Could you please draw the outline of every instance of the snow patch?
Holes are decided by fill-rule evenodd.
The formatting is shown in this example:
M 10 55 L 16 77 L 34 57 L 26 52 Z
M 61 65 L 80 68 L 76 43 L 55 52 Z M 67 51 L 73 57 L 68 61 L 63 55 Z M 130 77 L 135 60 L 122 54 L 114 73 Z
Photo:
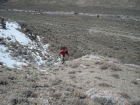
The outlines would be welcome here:
M 23 33 L 19 31 L 22 28 L 15 22 L 11 22 L 7 21 L 6 24 L 6 29 L 0 29 L 0 38 L 1 38 L 0 42 L 2 42 L 5 44 L 0 43 L 0 63 L 1 61 L 2 65 L 7 66 L 13 68 L 17 67 L 26 66 L 29 64 L 31 64 L 31 61 L 27 60 L 28 58 L 29 60 L 31 56 L 32 62 L 32 63 L 39 65 L 43 65 L 45 66 L 47 64 L 52 64 L 54 62 L 54 58 L 48 53 L 48 47 L 51 45 L 47 44 L 43 44 L 41 39 L 38 35 L 37 38 L 38 42 L 35 41 L 30 39 L 28 36 Z M 17 47 L 14 47 L 10 44 L 13 44 Z M 11 56 L 11 54 L 12 52 L 14 56 Z M 22 52 L 21 54 L 18 52 Z M 17 48 L 22 47 L 19 49 Z M 25 54 L 22 53 L 25 52 Z M 11 48 L 13 49 L 8 49 Z M 22 51 L 19 51 L 20 50 Z
M 31 40 L 24 34 L 17 30 L 18 29 L 20 29 L 20 27 L 17 23 L 13 22 L 6 22 L 6 30 L 4 29 L 0 29 L 0 37 L 7 38 L 11 38 L 12 43 L 13 42 L 16 42 L 17 41 L 23 45 L 27 45 L 27 44 L 31 43 Z

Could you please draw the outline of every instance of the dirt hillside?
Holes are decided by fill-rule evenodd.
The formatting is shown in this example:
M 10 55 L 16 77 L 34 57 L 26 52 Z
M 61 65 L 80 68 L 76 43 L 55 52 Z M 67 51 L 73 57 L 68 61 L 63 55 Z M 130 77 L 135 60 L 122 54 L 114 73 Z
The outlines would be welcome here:
M 111 14 L 103 14 L 102 12 L 96 13 L 80 13 L 76 15 L 75 15 L 73 11 L 69 16 L 68 12 L 64 12 L 65 14 L 62 14 L 63 12 L 57 13 L 55 11 L 49 14 L 48 12 L 44 10 L 38 11 L 41 9 L 32 12 L 27 10 L 23 10 L 23 12 L 16 10 L 7 10 L 6 8 L 6 11 L 0 11 L 1 16 L 5 17 L 6 19 L 10 19 L 18 22 L 21 23 L 23 22 L 28 30 L 31 30 L 31 32 L 43 38 L 44 45 L 48 43 L 52 46 L 50 48 L 53 53 L 58 57 L 58 52 L 61 46 L 65 45 L 68 49 L 70 54 L 71 59 L 79 58 L 80 57 L 87 54 L 95 53 L 104 56 L 106 56 L 120 59 L 123 63 L 128 63 L 139 64 L 140 62 L 140 33 L 140 16 L 138 15 L 139 11 L 122 11 L 119 10 L 113 11 L 109 9 L 109 11 L 105 10 L 107 13 L 111 12 Z M 104 11 L 104 8 L 100 10 Z M 67 9 L 62 8 L 66 11 Z M 36 6 L 38 7 L 36 8 L 42 8 L 40 7 Z M 120 14 L 121 11 L 123 14 Z M 82 11 L 82 9 L 79 10 Z
M 24 67 L 20 70 L 16 69 L 12 69 L 4 67 L 1 67 L 0 72 L 1 72 L 0 77 L 0 92 L 1 105 L 139 105 L 140 101 L 140 67 L 135 65 L 124 65 L 116 59 L 112 59 L 99 56 L 95 55 L 85 55 L 87 56 L 71 61 L 67 62 L 63 65 L 58 63 L 57 65 L 49 67 L 44 67 L 46 68 L 41 67 L 37 70 L 36 66 Z
M 0 66 L 0 100 L 2 105 L 140 105 L 140 34 L 140 17 L 139 0 L 85 0 L 22 0 L 8 0 L 8 2 L 0 4 L 0 17 L 4 17 L 5 20 L 10 20 L 15 21 L 21 25 L 25 29 L 29 32 L 42 38 L 42 44 L 50 44 L 49 51 L 54 55 L 56 60 L 58 57 L 58 52 L 61 46 L 65 45 L 68 49 L 70 56 L 69 61 L 62 65 L 58 63 L 57 65 L 47 65 L 40 67 L 34 64 L 24 67 L 20 69 L 16 68 L 12 69 L 4 66 Z
M 107 8 L 112 7 L 127 8 L 133 8 L 138 9 L 140 6 L 140 1 L 138 0 L 132 0 L 134 1 L 130 0 L 112 0 L 114 1 L 110 0 L 9 0 L 11 3 L 16 4 L 16 3 L 21 4 L 27 4 L 27 3 L 31 4 L 29 3 L 34 4 L 44 4 L 48 5 L 46 4 L 52 5 L 56 5 L 65 6 L 69 5 L 76 6 L 84 7 L 91 6 L 98 6 L 109 7 Z

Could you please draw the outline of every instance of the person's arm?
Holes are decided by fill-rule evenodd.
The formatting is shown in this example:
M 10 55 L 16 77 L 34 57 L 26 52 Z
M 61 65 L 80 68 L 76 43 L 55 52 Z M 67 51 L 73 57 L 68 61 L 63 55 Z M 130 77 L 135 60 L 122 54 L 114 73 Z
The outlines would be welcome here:
M 59 57 L 61 55 L 61 51 L 59 51 Z

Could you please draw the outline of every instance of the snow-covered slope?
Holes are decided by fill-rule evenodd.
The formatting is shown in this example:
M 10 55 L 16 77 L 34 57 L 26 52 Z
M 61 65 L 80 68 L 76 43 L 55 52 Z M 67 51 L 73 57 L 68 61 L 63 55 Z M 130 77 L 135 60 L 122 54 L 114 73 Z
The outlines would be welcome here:
M 20 32 L 21 29 L 19 25 L 15 22 L 8 22 L 7 20 L 6 25 L 6 29 L 4 29 L 0 28 L 0 64 L 3 65 L 10 67 L 19 67 L 25 65 L 32 64 L 43 65 L 48 65 L 52 63 L 54 63 L 54 59 L 48 52 L 48 50 L 49 44 L 44 45 L 41 41 L 41 39 L 38 35 L 36 41 L 35 40 L 31 40 L 28 36 L 29 35 L 23 34 L 25 33 Z

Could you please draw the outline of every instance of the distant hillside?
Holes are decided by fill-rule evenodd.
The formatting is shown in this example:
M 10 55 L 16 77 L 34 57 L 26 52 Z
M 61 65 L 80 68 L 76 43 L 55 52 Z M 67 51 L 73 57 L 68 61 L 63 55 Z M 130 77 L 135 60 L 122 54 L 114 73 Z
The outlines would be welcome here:
M 62 6 L 69 5 L 74 5 L 83 7 L 90 6 L 99 6 L 108 7 L 112 7 L 127 8 L 131 8 L 140 9 L 140 0 L 8 0 L 11 2 L 21 4 L 27 3 L 40 4 L 44 4 L 59 5 L 64 5 Z
M 0 0 L 0 4 L 3 3 L 7 2 L 9 0 Z

